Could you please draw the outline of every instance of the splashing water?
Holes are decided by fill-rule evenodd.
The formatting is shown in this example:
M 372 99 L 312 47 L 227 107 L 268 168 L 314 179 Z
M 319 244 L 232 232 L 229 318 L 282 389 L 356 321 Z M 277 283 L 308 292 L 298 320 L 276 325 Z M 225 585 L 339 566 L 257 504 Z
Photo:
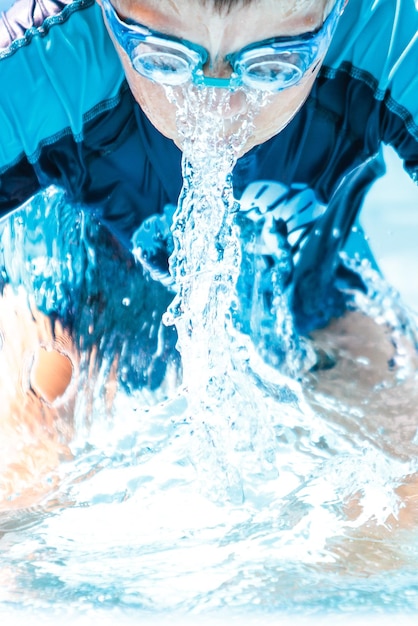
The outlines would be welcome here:
M 247 611 L 259 606 L 270 611 L 354 610 L 359 606 L 417 610 L 416 567 L 418 552 L 416 532 L 390 534 L 388 518 L 396 529 L 397 518 L 406 511 L 398 487 L 418 470 L 416 321 L 400 304 L 397 296 L 367 264 L 343 258 L 342 262 L 361 276 L 368 291 L 353 294 L 352 306 L 357 326 L 366 323 L 366 333 L 343 326 L 340 334 L 325 330 L 312 337 L 313 346 L 331 355 L 334 366 L 311 372 L 310 342 L 303 343 L 293 328 L 284 285 L 289 266 L 286 246 L 278 249 L 273 268 L 263 265 L 262 235 L 238 217 L 230 176 L 238 152 L 251 134 L 251 123 L 265 101 L 252 99 L 249 117 L 233 117 L 234 134 L 227 139 L 228 95 L 208 90 L 167 94 L 177 103 L 180 129 L 184 143 L 184 186 L 173 228 L 175 250 L 170 262 L 177 289 L 175 301 L 159 281 L 147 280 L 138 265 L 81 209 L 69 206 L 62 192 L 50 188 L 2 226 L 2 290 L 0 371 L 7 388 L 2 388 L 3 419 L 14 393 L 19 330 L 11 322 L 26 323 L 26 311 L 36 343 L 56 345 L 56 313 L 72 333 L 79 373 L 72 384 L 73 407 L 65 396 L 57 406 L 41 405 L 39 426 L 22 404 L 10 426 L 21 446 L 25 417 L 31 437 L 26 453 L 30 472 L 41 454 L 36 440 L 54 450 L 53 428 L 67 445 L 68 457 L 40 478 L 47 494 L 19 510 L 19 501 L 3 499 L 0 529 L 5 534 L 1 543 L 1 602 L 21 606 L 95 611 L 122 606 L 137 612 L 182 609 L 198 611 L 236 607 Z M 184 376 L 179 395 L 173 327 L 159 324 L 168 306 L 165 322 L 176 326 Z M 243 309 L 240 279 L 247 272 L 253 279 L 249 311 Z M 371 326 L 379 328 L 379 342 L 364 341 Z M 2 444 L 11 442 L 2 419 Z M 210 117 L 200 115 L 203 108 L 210 108 Z M 269 299 L 262 299 L 268 282 Z
M 231 142 L 224 137 L 225 109 L 229 96 L 228 91 L 220 98 L 214 89 L 190 90 L 186 92 L 182 105 L 178 105 L 178 126 L 183 139 L 183 172 L 184 184 L 173 226 L 174 252 L 170 260 L 171 268 L 178 291 L 166 317 L 166 323 L 175 323 L 179 337 L 178 345 L 183 357 L 183 378 L 191 404 L 201 396 L 203 406 L 207 398 L 216 398 L 231 373 L 230 355 L 231 319 L 230 311 L 239 272 L 240 257 L 239 240 L 234 220 L 237 205 L 232 194 L 231 172 L 236 160 L 236 153 L 245 143 L 251 131 L 251 123 L 241 124 Z M 220 341 L 213 341 L 217 333 Z M 208 109 L 212 115 L 204 114 Z M 170 96 L 177 104 L 177 99 Z
M 242 94 L 246 99 L 246 112 L 233 116 L 229 109 L 231 94 L 214 88 L 199 89 L 192 87 L 178 95 L 172 89 L 166 95 L 177 107 L 177 120 L 183 146 L 183 173 L 184 183 L 173 225 L 174 251 L 170 259 L 171 271 L 178 291 L 165 317 L 166 324 L 175 324 L 178 335 L 178 348 L 182 356 L 183 384 L 188 404 L 188 415 L 193 432 L 191 456 L 198 473 L 213 496 L 239 501 L 243 500 L 242 463 L 251 466 L 249 459 L 253 456 L 251 472 L 262 475 L 275 473 L 275 454 L 271 419 L 278 408 L 268 404 L 273 391 L 292 408 L 297 408 L 298 399 L 294 384 L 267 366 L 256 353 L 249 337 L 239 332 L 237 321 L 239 306 L 236 289 L 242 263 L 240 232 L 235 218 L 239 207 L 233 195 L 232 172 L 238 156 L 251 136 L 254 118 L 269 100 L 268 96 L 255 93 Z M 284 310 L 281 301 L 280 283 L 278 278 L 272 318 L 279 319 L 277 313 Z M 296 353 L 289 342 L 284 351 L 287 355 Z M 270 382 L 269 394 L 263 393 L 263 383 Z
M 285 286 L 290 270 L 290 253 L 287 243 L 278 237 L 273 266 L 266 269 L 263 254 L 264 241 L 275 231 L 259 232 L 243 219 L 237 222 L 239 204 L 234 200 L 231 174 L 237 158 L 251 136 L 253 121 L 270 97 L 254 93 L 246 94 L 246 113 L 231 114 L 229 92 L 191 87 L 187 90 L 167 89 L 167 97 L 177 108 L 177 122 L 183 148 L 183 187 L 173 225 L 174 251 L 169 261 L 177 292 L 164 318 L 165 324 L 175 324 L 178 337 L 177 345 L 182 357 L 183 394 L 188 406 L 181 414 L 183 429 L 183 454 L 194 467 L 204 494 L 221 503 L 241 503 L 251 494 L 270 491 L 273 499 L 290 490 L 284 484 L 298 484 L 297 474 L 313 472 L 319 458 L 338 454 L 356 455 L 361 450 L 363 468 L 366 458 L 374 459 L 374 451 L 368 456 L 363 456 L 363 446 L 356 437 L 341 437 L 339 422 L 327 423 L 320 411 L 314 411 L 299 380 L 316 363 L 316 356 L 310 343 L 299 337 L 295 331 Z M 253 277 L 253 288 L 250 312 L 242 310 L 242 299 L 237 294 L 238 282 L 245 273 Z M 382 479 L 382 518 L 398 506 L 390 485 L 387 492 Z M 352 471 L 352 460 L 347 456 L 340 466 L 339 474 Z M 343 501 L 351 496 L 337 480 L 335 488 Z M 333 518 L 337 528 L 344 516 L 341 512 Z M 358 490 L 363 482 L 356 473 Z
M 131 622 L 160 610 L 224 611 L 226 606 L 254 614 L 258 609 L 276 613 L 359 609 L 416 611 L 418 600 L 416 589 L 417 537 L 415 532 L 390 533 L 385 526 L 388 515 L 398 512 L 400 501 L 394 489 L 417 468 L 418 442 L 414 412 L 418 400 L 414 375 L 408 377 L 401 336 L 410 333 L 415 344 L 418 334 L 413 319 L 408 320 L 395 294 L 368 266 L 352 264 L 369 286 L 370 298 L 359 294 L 358 310 L 381 324 L 401 360 L 399 368 L 373 373 L 377 362 L 366 364 L 367 353 L 346 355 L 350 346 L 342 345 L 335 367 L 306 377 L 301 390 L 271 370 L 246 347 L 250 360 L 246 382 L 263 409 L 268 404 L 270 434 L 276 456 L 268 471 L 261 461 L 269 440 L 253 430 L 253 449 L 248 449 L 248 429 L 244 432 L 242 449 L 238 448 L 235 431 L 228 422 L 230 456 L 216 454 L 209 438 L 190 433 L 205 429 L 193 417 L 183 398 L 130 387 L 130 374 L 137 386 L 158 360 L 157 333 L 145 322 L 160 319 L 170 299 L 157 281 L 145 281 L 125 265 L 126 257 L 84 216 L 70 216 L 62 194 L 52 190 L 31 204 L 32 209 L 10 218 L 3 232 L 4 272 L 11 284 L 5 286 L 3 307 L 10 306 L 6 286 L 22 284 L 42 309 L 77 311 L 72 326 L 78 350 L 84 354 L 80 367 L 93 358 L 92 342 L 103 350 L 103 368 L 83 372 L 74 414 L 74 435 L 69 446 L 74 458 L 60 464 L 57 481 L 49 485 L 52 492 L 35 506 L 13 510 L 14 501 L 3 501 L 0 528 L 5 534 L 1 542 L 1 607 L 26 608 L 33 617 L 42 608 L 76 616 L 87 608 L 93 619 L 117 607 L 132 612 Z M 110 414 L 101 400 L 105 390 L 105 377 L 116 351 L 121 362 L 120 383 Z M 1 375 L 8 372 L 7 354 L 16 354 L 16 333 L 6 326 L 2 316 L 3 348 L 0 354 Z M 34 230 L 40 219 L 49 233 L 50 249 L 46 250 Z M 205 467 L 199 475 L 210 497 L 202 496 L 190 458 Z M 78 247 L 70 276 L 65 276 L 68 257 Z M 345 509 L 354 499 L 361 513 L 350 517 Z M 222 494 L 216 503 L 212 493 L 217 484 Z M 325 349 L 334 349 L 332 341 L 321 340 Z M 221 426 L 212 419 L 210 435 Z M 81 401 L 84 394 L 94 397 L 94 402 Z M 246 501 L 237 505 L 243 487 Z M 13 423 L 20 436 L 24 424 Z M 45 420 L 39 424 L 45 442 Z M 85 217 L 83 235 L 75 247 Z M 16 248 L 8 245 L 9 240 L 22 244 Z M 3 436 L 5 403 L 2 394 Z M 162 394 L 172 399 L 160 404 Z

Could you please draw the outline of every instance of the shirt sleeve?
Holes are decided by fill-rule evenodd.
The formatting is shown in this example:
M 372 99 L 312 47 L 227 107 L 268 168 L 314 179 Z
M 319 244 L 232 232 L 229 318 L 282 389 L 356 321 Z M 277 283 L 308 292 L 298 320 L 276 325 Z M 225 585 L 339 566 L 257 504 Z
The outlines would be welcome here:
M 335 39 L 325 60 L 325 74 L 332 79 L 341 70 L 366 86 L 373 92 L 374 105 L 368 112 L 368 121 L 365 131 L 367 135 L 366 141 L 376 145 L 381 141 L 393 146 L 403 160 L 405 168 L 414 180 L 418 182 L 418 11 L 413 0 L 349 0 L 348 5 L 338 28 Z M 357 103 L 358 116 L 362 115 L 362 102 Z
M 83 141 L 85 124 L 93 117 L 112 107 L 119 96 L 124 77 L 119 60 L 104 27 L 99 8 L 93 0 L 46 0 L 18 0 L 7 12 L 0 14 L 0 127 L 1 131 L 0 152 L 0 215 L 19 205 L 44 185 L 45 181 L 39 175 L 38 163 L 43 148 L 54 145 L 60 138 L 71 137 L 76 144 Z

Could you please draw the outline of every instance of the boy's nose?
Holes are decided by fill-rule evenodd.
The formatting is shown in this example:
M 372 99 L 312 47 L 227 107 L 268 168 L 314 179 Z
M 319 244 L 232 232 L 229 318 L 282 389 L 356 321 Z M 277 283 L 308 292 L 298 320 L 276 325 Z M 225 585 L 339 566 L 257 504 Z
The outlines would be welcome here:
M 246 113 L 248 109 L 248 103 L 246 95 L 244 91 L 239 89 L 235 91 L 230 90 L 227 86 L 206 86 L 202 103 L 202 112 L 204 109 L 208 113 L 222 118 L 226 120 L 232 120 Z
M 207 78 L 224 79 L 226 85 L 220 86 L 215 86 L 211 88 L 212 91 L 211 96 L 208 100 L 208 108 L 214 111 L 219 111 L 225 119 L 233 118 L 246 112 L 247 106 L 247 100 L 245 94 L 242 90 L 235 91 L 228 88 L 228 84 L 226 81 L 230 80 L 233 73 L 233 69 L 230 63 L 226 61 L 222 61 L 214 64 L 207 62 L 203 69 L 204 76 Z

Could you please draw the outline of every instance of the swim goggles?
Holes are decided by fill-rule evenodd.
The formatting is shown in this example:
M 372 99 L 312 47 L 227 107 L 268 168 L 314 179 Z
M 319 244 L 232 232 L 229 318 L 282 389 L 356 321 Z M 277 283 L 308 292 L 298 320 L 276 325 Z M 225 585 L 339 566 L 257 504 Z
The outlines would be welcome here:
M 109 26 L 118 43 L 130 58 L 133 68 L 142 76 L 156 83 L 171 86 L 180 86 L 192 81 L 195 85 L 225 88 L 233 91 L 240 87 L 246 87 L 262 91 L 277 92 L 295 85 L 299 82 L 313 64 L 321 58 L 328 48 L 339 18 L 345 8 L 346 0 L 338 0 L 320 28 L 302 35 L 285 37 L 276 37 L 249 45 L 225 57 L 234 71 L 229 78 L 220 78 L 204 75 L 203 68 L 209 57 L 206 49 L 189 41 L 169 36 L 150 29 L 131 20 L 122 22 L 109 0 L 101 0 Z

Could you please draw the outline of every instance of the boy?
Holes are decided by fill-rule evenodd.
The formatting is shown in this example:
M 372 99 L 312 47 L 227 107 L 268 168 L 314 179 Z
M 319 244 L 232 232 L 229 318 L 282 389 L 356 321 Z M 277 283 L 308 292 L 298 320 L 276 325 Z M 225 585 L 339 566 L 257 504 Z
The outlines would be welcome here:
M 364 288 L 360 279 L 340 263 L 339 253 L 347 245 L 366 190 L 381 172 L 380 145 L 388 142 L 397 150 L 412 178 L 418 178 L 418 16 L 413 0 L 158 0 L 101 0 L 101 9 L 91 0 L 39 2 L 18 0 L 0 20 L 0 211 L 4 216 L 45 186 L 56 185 L 64 189 L 70 202 L 88 207 L 128 249 L 134 232 L 161 276 L 166 272 L 166 250 L 155 250 L 157 238 L 147 237 L 158 214 L 164 223 L 167 207 L 176 204 L 181 187 L 181 139 L 177 132 L 174 107 L 166 97 L 165 84 L 209 86 L 229 91 L 231 117 L 224 122 L 232 134 L 235 112 L 245 115 L 245 90 L 267 91 L 271 99 L 255 118 L 253 132 L 234 170 L 234 191 L 243 211 L 255 222 L 272 213 L 292 252 L 292 270 L 288 280 L 292 290 L 292 309 L 298 330 L 304 334 L 326 325 L 331 318 L 340 316 L 346 308 L 345 287 Z

